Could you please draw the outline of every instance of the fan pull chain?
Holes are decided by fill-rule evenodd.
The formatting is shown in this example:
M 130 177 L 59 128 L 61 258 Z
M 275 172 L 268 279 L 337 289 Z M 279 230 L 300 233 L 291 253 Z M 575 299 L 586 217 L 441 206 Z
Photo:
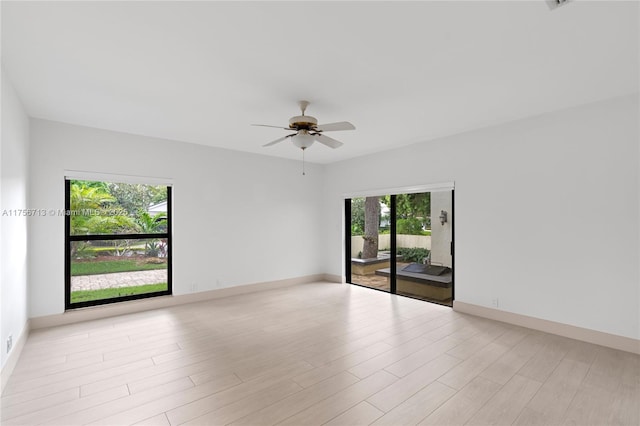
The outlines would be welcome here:
M 302 174 L 303 176 L 306 175 L 305 170 L 305 149 L 302 149 L 302 170 L 303 170 Z

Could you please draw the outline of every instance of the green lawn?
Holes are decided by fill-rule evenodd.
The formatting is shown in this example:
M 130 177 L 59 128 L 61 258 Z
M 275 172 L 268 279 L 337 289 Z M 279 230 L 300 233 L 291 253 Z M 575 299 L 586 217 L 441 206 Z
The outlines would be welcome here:
M 167 283 L 158 283 L 156 284 L 150 284 L 138 286 L 116 288 L 112 288 L 97 290 L 89 290 L 75 291 L 71 293 L 71 303 L 76 303 L 90 301 L 113 298 L 125 296 L 165 291 L 168 289 Z
M 139 271 L 161 269 L 167 269 L 167 263 L 143 263 L 133 259 L 125 259 L 121 260 L 97 261 L 71 262 L 71 276 L 103 274 L 121 272 Z

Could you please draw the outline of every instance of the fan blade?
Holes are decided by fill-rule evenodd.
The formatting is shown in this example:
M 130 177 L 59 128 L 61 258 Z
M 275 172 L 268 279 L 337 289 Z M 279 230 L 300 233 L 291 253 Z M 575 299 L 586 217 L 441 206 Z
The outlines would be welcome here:
M 288 127 L 276 126 L 269 125 L 257 124 L 252 124 L 252 126 L 256 126 L 265 127 L 275 128 L 287 130 L 292 130 L 292 129 Z
M 327 146 L 335 149 L 343 145 L 343 143 L 327 136 L 320 134 L 315 134 L 314 136 L 317 141 Z
M 344 122 L 339 122 L 324 124 L 316 126 L 315 130 L 320 131 L 336 131 L 351 130 L 355 130 L 355 126 L 349 122 L 343 121 Z
M 263 145 L 263 147 L 266 147 L 274 145 L 281 142 L 290 137 L 295 135 L 296 134 L 292 134 L 285 136 Z

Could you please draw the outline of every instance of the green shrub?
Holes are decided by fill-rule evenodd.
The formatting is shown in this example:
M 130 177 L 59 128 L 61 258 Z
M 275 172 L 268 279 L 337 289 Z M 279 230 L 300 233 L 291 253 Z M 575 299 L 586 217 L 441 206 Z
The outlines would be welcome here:
M 429 250 L 424 248 L 414 247 L 411 248 L 403 247 L 397 249 L 397 254 L 402 256 L 402 262 L 411 262 L 422 263 L 425 258 L 429 255 Z
M 406 219 L 398 219 L 397 222 L 397 229 L 396 227 L 397 234 L 414 235 L 423 235 L 422 223 L 419 219 L 415 218 L 408 218 Z
M 358 224 L 352 224 L 351 227 L 351 235 L 354 236 L 360 236 L 364 235 L 364 231 L 362 227 Z

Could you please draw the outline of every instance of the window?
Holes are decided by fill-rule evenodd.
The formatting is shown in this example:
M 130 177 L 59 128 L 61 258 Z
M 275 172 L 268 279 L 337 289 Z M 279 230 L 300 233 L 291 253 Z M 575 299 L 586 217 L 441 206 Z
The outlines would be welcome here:
M 66 179 L 65 184 L 65 308 L 69 309 L 170 294 L 172 293 L 171 276 L 171 186 Z

